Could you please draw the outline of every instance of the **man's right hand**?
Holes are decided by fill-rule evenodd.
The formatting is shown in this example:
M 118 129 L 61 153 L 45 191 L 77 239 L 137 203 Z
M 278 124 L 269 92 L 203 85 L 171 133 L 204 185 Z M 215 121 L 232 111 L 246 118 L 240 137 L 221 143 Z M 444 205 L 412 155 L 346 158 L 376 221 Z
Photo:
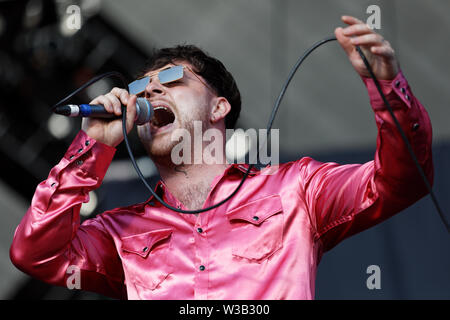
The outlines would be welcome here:
M 90 137 L 97 141 L 113 147 L 115 147 L 122 142 L 123 138 L 122 127 L 122 120 L 121 118 L 113 120 L 97 118 L 83 118 L 82 123 L 82 130 Z M 117 88 L 113 88 L 110 92 L 105 95 L 101 95 L 92 100 L 89 104 L 102 104 L 109 113 L 113 113 L 118 116 L 122 115 L 121 106 L 126 104 L 127 116 L 127 133 L 129 133 L 133 127 L 136 115 L 136 101 L 137 97 L 134 95 L 130 95 L 125 89 Z

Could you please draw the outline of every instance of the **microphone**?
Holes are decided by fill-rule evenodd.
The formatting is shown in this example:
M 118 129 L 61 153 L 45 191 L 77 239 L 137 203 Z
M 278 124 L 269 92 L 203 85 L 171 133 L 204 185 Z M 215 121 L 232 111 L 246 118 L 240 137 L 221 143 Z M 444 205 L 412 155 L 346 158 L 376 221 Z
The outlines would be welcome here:
M 56 107 L 54 111 L 57 115 L 58 114 L 71 117 L 89 117 L 96 118 L 113 119 L 120 118 L 120 116 L 116 116 L 115 114 L 107 112 L 103 105 L 98 105 L 82 104 L 80 105 L 64 105 Z M 136 113 L 135 124 L 142 125 L 150 121 L 153 116 L 153 107 L 147 99 L 143 98 L 137 98 L 136 105 Z

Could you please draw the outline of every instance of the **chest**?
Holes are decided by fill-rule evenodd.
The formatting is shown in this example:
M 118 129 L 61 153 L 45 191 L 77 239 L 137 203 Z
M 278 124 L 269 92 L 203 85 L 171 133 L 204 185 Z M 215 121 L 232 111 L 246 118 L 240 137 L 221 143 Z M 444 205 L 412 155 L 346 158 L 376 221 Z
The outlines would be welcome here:
M 174 195 L 183 205 L 183 206 L 189 210 L 194 210 L 201 209 L 207 198 L 211 188 L 209 184 L 202 181 L 198 183 L 193 183 L 187 184 L 178 190 Z

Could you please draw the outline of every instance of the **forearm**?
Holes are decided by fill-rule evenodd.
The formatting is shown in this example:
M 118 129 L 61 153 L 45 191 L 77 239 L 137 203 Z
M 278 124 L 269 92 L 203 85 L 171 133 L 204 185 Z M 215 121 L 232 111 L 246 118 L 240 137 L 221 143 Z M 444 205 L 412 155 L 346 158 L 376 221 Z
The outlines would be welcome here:
M 406 206 L 417 200 L 427 193 L 425 185 L 402 137 L 392 117 L 379 94 L 372 79 L 363 78 L 368 90 L 372 107 L 375 113 L 375 118 L 378 129 L 377 148 L 375 156 L 374 180 L 379 192 L 386 194 L 394 194 Z M 393 110 L 395 115 L 407 138 L 430 184 L 432 184 L 433 178 L 432 149 L 432 130 L 430 120 L 426 111 L 422 105 L 413 94 L 403 74 L 400 72 L 393 81 L 380 81 L 384 93 Z
M 415 202 L 427 193 L 424 183 L 392 118 L 385 106 L 372 80 L 367 78 L 363 78 L 368 90 L 378 129 L 377 146 L 374 161 L 361 165 L 342 165 L 309 161 L 301 171 L 305 181 L 304 186 L 307 199 L 311 199 L 308 205 L 310 209 L 316 238 L 321 240 L 324 250 L 328 250 L 344 239 L 381 222 Z M 425 109 L 413 95 L 403 76 L 400 72 L 393 81 L 380 81 L 383 91 L 410 143 L 428 179 L 432 184 L 433 172 L 431 149 L 431 125 Z
M 16 230 L 10 252 L 11 260 L 18 268 L 31 275 L 52 283 L 57 283 L 61 281 L 65 273 L 70 260 L 71 243 L 79 226 L 79 212 L 82 203 L 89 201 L 89 191 L 99 187 L 114 154 L 114 149 L 95 142 L 81 131 L 76 138 L 61 161 L 51 171 L 47 179 L 38 185 L 30 207 Z

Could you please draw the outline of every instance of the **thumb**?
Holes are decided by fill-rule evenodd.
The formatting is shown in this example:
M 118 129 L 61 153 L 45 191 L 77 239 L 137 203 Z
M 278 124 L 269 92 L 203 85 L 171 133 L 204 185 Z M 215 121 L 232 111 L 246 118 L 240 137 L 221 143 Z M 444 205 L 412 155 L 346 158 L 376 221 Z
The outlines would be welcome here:
M 343 34 L 343 28 L 341 27 L 339 27 L 335 29 L 335 32 L 334 32 L 337 39 L 341 46 L 348 55 L 353 51 L 354 47 L 354 45 L 350 42 L 351 38 Z

